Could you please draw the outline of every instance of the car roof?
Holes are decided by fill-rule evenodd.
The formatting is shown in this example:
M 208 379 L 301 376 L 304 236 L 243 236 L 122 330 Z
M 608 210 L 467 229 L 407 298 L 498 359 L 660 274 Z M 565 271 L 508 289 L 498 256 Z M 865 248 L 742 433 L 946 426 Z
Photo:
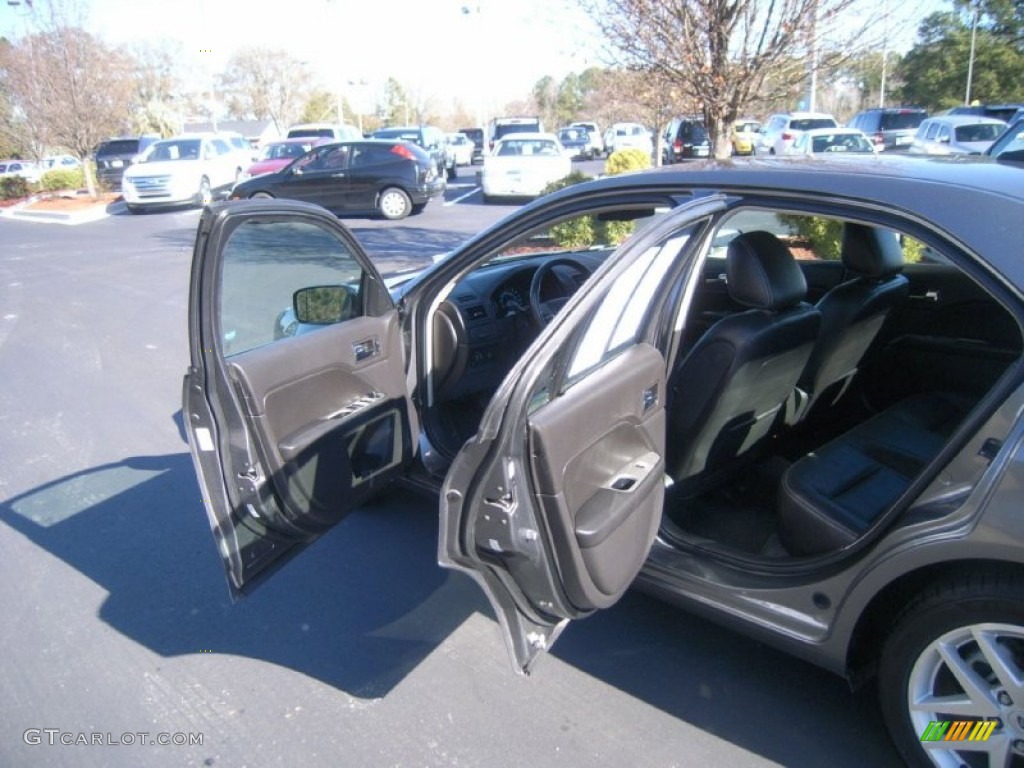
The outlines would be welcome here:
M 887 156 L 883 154 L 836 159 L 762 158 L 699 161 L 610 176 L 551 193 L 542 199 L 551 205 L 560 197 L 595 189 L 602 193 L 644 189 L 669 195 L 735 191 L 747 194 L 761 190 L 775 197 L 793 195 L 812 200 L 847 199 L 885 211 L 903 211 L 926 220 L 971 251 L 984 254 L 988 263 L 1018 286 L 1024 286 L 1024 260 L 1019 258 L 1017 244 L 1024 240 L 1024 177 L 1020 168 L 983 157 L 923 157 Z
M 499 143 L 511 140 L 548 140 L 558 142 L 557 136 L 551 133 L 531 132 L 522 131 L 513 133 L 505 134 L 497 140 Z
M 994 124 L 1005 125 L 1005 121 L 981 115 L 961 114 L 956 115 L 948 115 L 928 118 L 928 122 L 936 122 L 945 123 L 951 125 L 976 124 Z
M 810 129 L 803 131 L 803 133 L 811 136 L 820 135 L 834 135 L 840 133 L 844 133 L 861 135 L 865 135 L 863 131 L 857 128 L 837 126 L 835 127 L 827 127 Z

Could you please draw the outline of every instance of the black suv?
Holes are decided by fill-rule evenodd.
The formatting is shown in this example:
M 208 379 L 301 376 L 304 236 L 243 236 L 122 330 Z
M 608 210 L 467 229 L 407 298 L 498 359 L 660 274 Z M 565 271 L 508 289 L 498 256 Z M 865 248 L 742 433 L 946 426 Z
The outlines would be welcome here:
M 95 153 L 95 159 L 98 179 L 104 185 L 113 190 L 120 190 L 122 178 L 125 169 L 132 163 L 135 157 L 141 153 L 152 144 L 160 140 L 160 136 L 153 134 L 148 134 L 136 137 L 121 137 L 108 139 L 98 146 Z
M 421 147 L 434 159 L 438 175 L 451 180 L 456 178 L 457 171 L 454 153 L 449 151 L 446 136 L 439 128 L 433 126 L 425 125 L 423 126 L 406 126 L 392 127 L 380 129 L 372 133 L 371 137 L 377 139 L 409 141 Z
M 918 127 L 929 116 L 925 110 L 917 107 L 899 107 L 897 108 L 877 108 L 865 110 L 858 113 L 847 123 L 847 127 L 859 129 L 873 141 L 877 148 L 890 152 L 895 151 L 906 151 L 910 146 Z
M 473 143 L 474 147 L 471 160 L 472 164 L 483 163 L 485 136 L 482 128 L 461 128 L 457 130 L 468 137 Z
M 698 158 L 708 158 L 711 154 L 711 144 L 703 122 L 699 117 L 685 116 L 677 116 L 671 120 L 665 129 L 663 136 L 663 148 L 662 152 L 663 164 L 677 163 L 685 159 Z

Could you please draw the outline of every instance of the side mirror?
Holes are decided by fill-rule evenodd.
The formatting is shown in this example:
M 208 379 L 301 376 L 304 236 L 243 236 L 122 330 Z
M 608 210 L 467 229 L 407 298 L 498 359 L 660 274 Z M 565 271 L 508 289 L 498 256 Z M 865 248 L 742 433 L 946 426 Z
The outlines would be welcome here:
M 300 323 L 315 325 L 330 325 L 349 319 L 354 315 L 356 293 L 346 286 L 338 285 L 306 287 L 297 291 L 293 294 L 293 305 L 296 318 Z

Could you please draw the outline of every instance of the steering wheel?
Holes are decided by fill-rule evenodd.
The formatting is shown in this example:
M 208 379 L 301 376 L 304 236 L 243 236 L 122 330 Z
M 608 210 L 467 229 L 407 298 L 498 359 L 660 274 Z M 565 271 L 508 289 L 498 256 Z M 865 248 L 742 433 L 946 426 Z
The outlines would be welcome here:
M 534 273 L 529 292 L 529 307 L 532 320 L 540 328 L 545 327 L 565 304 L 576 290 L 578 286 L 553 270 L 559 266 L 569 267 L 580 273 L 586 278 L 590 276 L 591 270 L 579 261 L 569 258 L 556 258 L 542 264 Z M 545 301 L 541 299 L 542 286 L 549 273 L 554 277 L 559 289 L 558 295 Z

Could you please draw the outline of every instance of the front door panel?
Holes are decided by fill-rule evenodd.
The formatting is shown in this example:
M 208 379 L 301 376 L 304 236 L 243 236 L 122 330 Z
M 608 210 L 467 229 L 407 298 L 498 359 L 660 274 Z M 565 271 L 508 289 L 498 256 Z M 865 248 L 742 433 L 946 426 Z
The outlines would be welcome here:
M 183 401 L 191 447 L 211 526 L 233 591 L 240 591 L 349 513 L 410 463 L 415 419 L 406 388 L 403 341 L 398 315 L 366 255 L 335 217 L 318 207 L 290 201 L 249 201 L 212 207 L 203 214 L 197 238 L 190 296 L 190 340 L 192 364 L 186 377 Z

